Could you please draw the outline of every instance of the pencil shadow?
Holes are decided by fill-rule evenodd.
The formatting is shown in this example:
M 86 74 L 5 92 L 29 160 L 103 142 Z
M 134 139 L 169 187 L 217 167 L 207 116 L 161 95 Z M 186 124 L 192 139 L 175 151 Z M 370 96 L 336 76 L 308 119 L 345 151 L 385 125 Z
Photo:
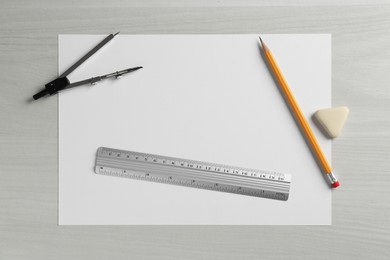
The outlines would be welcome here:
M 304 132 L 300 124 L 298 119 L 291 108 L 288 104 L 288 101 L 286 96 L 281 89 L 281 87 L 277 79 L 273 73 L 270 64 L 268 63 L 264 53 L 259 45 L 259 50 L 260 54 L 264 61 L 273 80 L 278 89 L 279 92 L 283 98 L 285 102 L 284 102 L 294 119 L 294 121 L 296 125 L 301 133 L 301 135 L 309 149 L 313 157 L 320 169 L 323 174 L 321 175 L 328 186 L 330 182 L 327 177 L 325 172 L 323 170 L 321 164 L 313 150 L 310 143 L 308 139 L 303 132 Z

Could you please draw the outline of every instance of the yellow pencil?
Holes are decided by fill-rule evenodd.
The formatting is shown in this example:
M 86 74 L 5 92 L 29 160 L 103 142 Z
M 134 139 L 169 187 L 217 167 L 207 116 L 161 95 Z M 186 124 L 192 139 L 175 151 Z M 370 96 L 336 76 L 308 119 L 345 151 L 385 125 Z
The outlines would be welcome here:
M 331 167 L 324 154 L 314 134 L 302 112 L 299 106 L 288 85 L 286 80 L 282 74 L 270 50 L 264 43 L 259 36 L 260 41 L 261 49 L 268 64 L 268 68 L 270 69 L 276 80 L 284 96 L 286 102 L 287 102 L 294 117 L 300 127 L 302 133 L 307 140 L 314 154 L 321 169 L 327 176 L 333 188 L 337 188 L 340 184 L 333 173 Z

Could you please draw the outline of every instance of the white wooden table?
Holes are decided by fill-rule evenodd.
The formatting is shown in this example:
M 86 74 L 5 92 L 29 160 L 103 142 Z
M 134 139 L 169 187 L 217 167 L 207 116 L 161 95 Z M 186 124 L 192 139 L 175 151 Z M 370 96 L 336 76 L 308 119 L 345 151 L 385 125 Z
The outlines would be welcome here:
M 390 259 L 390 115 L 390 2 L 377 0 L 357 0 L 347 3 L 339 1 L 257 1 L 251 0 L 231 1 L 156 1 L 107 1 L 99 0 L 77 1 L 51 1 L 47 0 L 27 1 L 0 0 L 0 7 L 0 239 L 0 259 L 261 259 Z M 77 226 L 58 226 L 57 170 L 58 150 L 57 101 L 55 97 L 32 103 L 30 97 L 57 74 L 57 34 L 108 34 L 119 30 L 124 34 L 160 34 L 271 33 L 332 33 L 333 41 L 333 106 L 346 105 L 350 107 L 351 113 L 341 138 L 334 141 L 332 161 L 342 185 L 333 195 L 333 226 Z

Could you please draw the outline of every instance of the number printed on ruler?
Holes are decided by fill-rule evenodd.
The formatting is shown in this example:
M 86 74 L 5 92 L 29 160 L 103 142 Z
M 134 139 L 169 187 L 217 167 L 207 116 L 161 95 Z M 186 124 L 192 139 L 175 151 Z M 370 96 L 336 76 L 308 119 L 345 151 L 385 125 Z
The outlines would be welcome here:
M 198 188 L 232 193 L 274 199 L 286 201 L 289 196 L 289 192 L 291 181 L 291 175 L 267 171 L 248 169 L 237 167 L 204 162 L 190 160 L 136 152 L 100 147 L 97 152 L 95 170 L 97 174 L 109 175 L 136 179 Z

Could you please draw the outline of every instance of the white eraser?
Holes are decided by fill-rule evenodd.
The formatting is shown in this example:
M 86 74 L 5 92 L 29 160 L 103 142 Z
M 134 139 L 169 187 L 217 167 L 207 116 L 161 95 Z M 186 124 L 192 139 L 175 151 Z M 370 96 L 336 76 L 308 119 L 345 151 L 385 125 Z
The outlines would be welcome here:
M 337 108 L 322 109 L 315 112 L 314 117 L 315 120 L 319 125 L 321 129 L 328 137 L 333 138 L 338 137 L 341 133 L 349 113 L 349 111 L 348 107 L 335 107 Z

